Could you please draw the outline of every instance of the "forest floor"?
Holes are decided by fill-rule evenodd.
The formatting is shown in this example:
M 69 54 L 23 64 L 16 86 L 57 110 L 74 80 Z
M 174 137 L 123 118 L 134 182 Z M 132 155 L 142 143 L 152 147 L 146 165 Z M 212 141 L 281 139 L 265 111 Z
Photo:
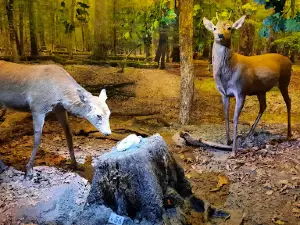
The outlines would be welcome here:
M 103 86 L 107 88 L 109 97 L 108 104 L 112 112 L 111 124 L 113 135 L 107 139 L 100 135 L 86 120 L 70 116 L 70 123 L 74 136 L 75 155 L 82 169 L 75 172 L 91 182 L 93 174 L 92 162 L 94 158 L 108 151 L 121 139 L 134 132 L 145 135 L 160 133 L 168 144 L 169 150 L 183 167 L 186 175 L 191 182 L 195 195 L 215 206 L 230 212 L 232 218 L 222 223 L 230 225 L 241 224 L 247 225 L 264 224 L 300 224 L 300 88 L 300 65 L 295 65 L 290 87 L 290 94 L 292 101 L 292 119 L 293 137 L 290 141 L 285 140 L 286 128 L 286 107 L 278 89 L 274 88 L 267 95 L 267 109 L 260 122 L 254 138 L 250 140 L 251 144 L 243 147 L 236 158 L 230 159 L 230 152 L 185 146 L 179 136 L 179 131 L 187 131 L 194 137 L 225 144 L 225 129 L 221 97 L 215 87 L 212 75 L 208 73 L 207 62 L 198 60 L 195 65 L 195 96 L 190 127 L 178 125 L 180 84 L 179 66 L 174 64 L 165 70 L 125 68 L 125 73 L 118 73 L 119 68 L 93 66 L 69 65 L 64 67 L 79 83 L 96 94 Z M 33 142 L 32 138 L 33 132 L 30 114 L 9 111 L 0 125 L 1 130 L 0 157 L 6 165 L 12 166 L 19 171 L 10 170 L 0 175 L 0 224 L 15 224 L 14 216 L 17 208 L 30 203 L 24 203 L 24 198 L 30 198 L 31 202 L 45 201 L 40 188 L 35 181 L 31 187 L 28 181 L 23 180 L 22 172 L 30 156 Z M 47 120 L 43 131 L 42 142 L 35 162 L 35 166 L 47 166 L 59 168 L 51 177 L 51 187 L 60 184 L 63 176 L 71 176 L 68 172 L 69 157 L 65 139 L 61 127 L 51 114 Z M 244 137 L 257 115 L 259 107 L 256 97 L 248 97 L 240 118 L 239 132 Z M 212 224 L 199 221 L 195 218 L 194 224 Z M 219 189 L 214 188 L 223 180 L 223 186 Z M 234 100 L 231 101 L 231 117 L 233 113 Z M 43 173 L 43 167 L 37 171 Z

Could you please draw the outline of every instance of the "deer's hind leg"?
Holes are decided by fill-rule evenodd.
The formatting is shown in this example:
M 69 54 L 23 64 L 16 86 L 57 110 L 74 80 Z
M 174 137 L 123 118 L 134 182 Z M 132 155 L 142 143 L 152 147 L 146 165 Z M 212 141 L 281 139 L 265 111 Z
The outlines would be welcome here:
M 279 88 L 280 90 L 286 105 L 287 109 L 288 125 L 288 129 L 287 136 L 288 138 L 292 137 L 291 126 L 291 100 L 288 93 L 288 88 L 286 85 L 285 87 L 279 86 Z
M 63 129 L 67 140 L 68 147 L 71 160 L 71 164 L 74 169 L 77 167 L 76 159 L 74 154 L 73 141 L 72 135 L 70 129 L 68 121 L 67 114 L 66 110 L 61 106 L 57 106 L 59 107 L 56 107 L 54 111 L 55 111 L 57 118 Z
M 258 115 L 253 125 L 252 126 L 250 131 L 247 136 L 252 136 L 254 133 L 256 127 L 267 106 L 266 103 L 266 93 L 260 93 L 262 94 L 258 94 L 257 97 L 259 101 L 260 106 L 260 110 Z

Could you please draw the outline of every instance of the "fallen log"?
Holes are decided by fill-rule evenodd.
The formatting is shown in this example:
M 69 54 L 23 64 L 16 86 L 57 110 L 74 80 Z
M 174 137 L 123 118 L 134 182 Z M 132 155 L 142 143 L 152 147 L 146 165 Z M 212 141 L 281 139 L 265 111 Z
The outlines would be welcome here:
M 141 111 L 137 111 L 137 110 L 134 112 L 130 112 L 118 111 L 120 112 L 116 111 L 113 111 L 111 114 L 112 117 L 133 117 L 146 116 L 150 116 L 160 114 L 160 112 L 158 111 L 147 110 Z
M 181 134 L 180 132 L 180 137 L 184 139 L 185 140 L 187 145 L 197 147 L 210 148 L 222 150 L 229 151 L 233 150 L 232 149 L 232 147 L 230 146 L 217 143 L 203 140 L 199 139 L 199 140 L 194 139 L 190 134 L 186 132 L 182 132 Z

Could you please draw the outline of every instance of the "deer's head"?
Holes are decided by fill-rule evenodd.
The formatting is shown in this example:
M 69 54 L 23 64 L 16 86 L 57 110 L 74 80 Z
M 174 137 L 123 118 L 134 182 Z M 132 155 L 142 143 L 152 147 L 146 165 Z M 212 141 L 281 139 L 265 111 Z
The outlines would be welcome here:
M 111 131 L 109 122 L 109 118 L 111 113 L 106 103 L 107 97 L 105 89 L 102 89 L 99 96 L 92 96 L 92 98 L 89 103 L 90 107 L 90 110 L 86 116 L 86 117 L 99 131 L 105 135 L 110 135 Z
M 217 15 L 218 22 L 215 26 L 212 22 L 204 17 L 203 20 L 204 25 L 207 30 L 211 31 L 214 35 L 214 41 L 219 44 L 226 46 L 230 46 L 231 41 L 231 37 L 232 31 L 233 30 L 239 29 L 244 23 L 246 18 L 246 15 L 243 16 L 234 23 L 233 24 L 230 20 L 229 22 L 229 18 L 226 20 L 219 20 Z

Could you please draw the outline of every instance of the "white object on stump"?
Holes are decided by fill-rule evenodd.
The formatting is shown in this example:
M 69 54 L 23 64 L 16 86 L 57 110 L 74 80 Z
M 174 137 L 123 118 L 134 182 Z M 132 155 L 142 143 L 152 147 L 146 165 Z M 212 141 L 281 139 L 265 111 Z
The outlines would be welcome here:
M 131 134 L 129 135 L 118 143 L 116 147 L 117 149 L 117 151 L 125 151 L 129 149 L 129 148 L 136 147 L 140 142 L 142 137 L 138 136 L 135 134 Z

